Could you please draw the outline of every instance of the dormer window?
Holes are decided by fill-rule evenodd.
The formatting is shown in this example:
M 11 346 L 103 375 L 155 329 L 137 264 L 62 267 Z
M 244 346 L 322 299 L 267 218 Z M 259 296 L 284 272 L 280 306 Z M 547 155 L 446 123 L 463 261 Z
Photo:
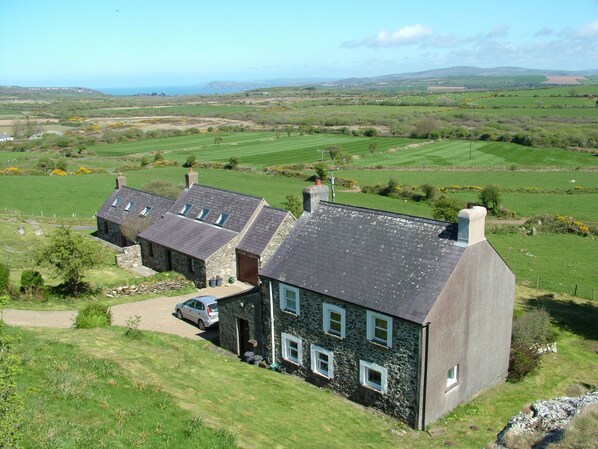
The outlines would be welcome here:
M 129 201 L 126 206 L 124 210 L 126 211 L 130 211 L 134 204 L 134 202 L 133 201 Z
M 185 203 L 183 207 L 181 209 L 179 213 L 181 215 L 186 216 L 186 215 L 189 211 L 191 209 L 192 205 L 188 203 Z
M 111 207 L 116 207 L 120 202 L 120 197 L 116 197 L 112 203 Z
M 146 206 L 142 211 L 140 214 L 140 216 L 144 216 L 144 217 L 148 215 L 151 209 L 151 207 Z
M 222 212 L 214 224 L 217 226 L 222 227 L 228 218 L 228 214 L 223 213 Z
M 209 212 L 209 209 L 207 208 L 202 208 L 197 217 L 197 220 L 204 222 L 206 218 Z

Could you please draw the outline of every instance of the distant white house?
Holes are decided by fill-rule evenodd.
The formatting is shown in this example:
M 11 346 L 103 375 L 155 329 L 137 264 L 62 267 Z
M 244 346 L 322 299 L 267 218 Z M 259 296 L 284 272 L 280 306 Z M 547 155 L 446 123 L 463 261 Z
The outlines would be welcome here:
M 6 142 L 15 140 L 10 136 L 4 133 L 0 133 L 0 142 Z

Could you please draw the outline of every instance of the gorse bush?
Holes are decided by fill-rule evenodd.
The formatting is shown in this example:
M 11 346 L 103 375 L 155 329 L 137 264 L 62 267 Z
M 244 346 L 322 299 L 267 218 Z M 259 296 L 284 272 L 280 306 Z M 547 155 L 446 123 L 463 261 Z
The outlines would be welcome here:
M 112 313 L 108 306 L 106 306 L 96 303 L 89 303 L 86 307 L 79 312 L 75 320 L 74 327 L 78 329 L 87 329 L 101 327 L 109 327 L 112 323 Z

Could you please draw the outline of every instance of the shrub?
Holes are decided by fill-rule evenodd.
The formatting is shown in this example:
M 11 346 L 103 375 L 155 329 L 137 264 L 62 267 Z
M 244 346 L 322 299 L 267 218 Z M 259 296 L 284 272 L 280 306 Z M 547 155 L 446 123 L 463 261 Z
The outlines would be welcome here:
M 23 415 L 23 406 L 21 398 L 17 393 L 15 378 L 18 372 L 20 363 L 18 358 L 13 352 L 10 338 L 3 334 L 0 328 L 0 447 L 7 449 L 17 449 L 19 446 L 19 434 L 18 430 L 22 423 Z
M 539 366 L 540 359 L 541 355 L 538 349 L 542 346 L 554 341 L 555 336 L 550 326 L 550 314 L 544 309 L 534 309 L 515 318 L 513 322 L 512 340 L 509 364 L 508 380 L 514 382 L 519 381 L 529 374 L 533 373 Z
M 433 214 L 433 218 L 440 220 L 443 220 L 451 222 L 458 222 L 457 216 L 459 212 L 463 207 L 462 203 L 456 200 L 443 196 L 435 202 L 434 207 Z
M 240 163 L 240 158 L 237 156 L 231 156 L 228 161 L 224 168 L 228 170 L 235 170 L 238 166 Z
M 322 182 L 325 182 L 328 178 L 328 170 L 329 172 L 328 166 L 324 163 L 321 162 L 314 165 L 314 170 L 315 170 L 318 177 L 320 178 Z
M 423 185 L 422 184 L 421 188 L 423 192 L 425 200 L 430 201 L 434 199 L 435 198 L 438 191 L 437 187 L 431 184 L 427 183 Z
M 194 155 L 189 155 L 186 160 L 183 164 L 183 167 L 193 167 L 196 162 L 196 156 Z
M 163 153 L 161 151 L 157 151 L 154 156 L 154 162 L 163 161 L 164 159 Z
M 0 294 L 2 294 L 8 291 L 9 289 L 9 277 L 10 271 L 8 266 L 0 263 Z
M 87 329 L 101 327 L 109 327 L 112 323 L 112 313 L 108 306 L 105 306 L 98 303 L 88 303 L 78 314 L 75 320 L 74 327 L 78 329 Z
M 285 203 L 284 201 L 283 207 L 293 214 L 293 216 L 297 218 L 301 216 L 303 212 L 303 205 L 299 197 L 295 194 L 291 194 L 286 196 Z
M 498 209 L 500 206 L 501 199 L 499 186 L 495 184 L 491 184 L 484 187 L 480 194 L 480 200 L 485 208 L 491 213 L 496 209 Z
M 30 294 L 36 294 L 42 292 L 44 289 L 44 285 L 45 283 L 43 277 L 39 271 L 29 270 L 24 270 L 21 275 L 21 291 Z
M 143 334 L 138 328 L 141 322 L 141 316 L 135 315 L 136 316 L 131 316 L 125 321 L 126 327 L 124 334 L 125 337 L 132 339 L 140 339 Z

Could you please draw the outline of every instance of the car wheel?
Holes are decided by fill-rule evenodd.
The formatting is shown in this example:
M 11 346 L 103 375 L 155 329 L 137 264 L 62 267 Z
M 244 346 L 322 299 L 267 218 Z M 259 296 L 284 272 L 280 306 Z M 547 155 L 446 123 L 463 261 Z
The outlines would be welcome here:
M 198 322 L 198 326 L 200 330 L 205 330 L 205 324 L 203 320 L 199 319 Z
M 177 318 L 182 320 L 183 318 L 182 313 L 180 309 L 178 309 L 176 313 Z

